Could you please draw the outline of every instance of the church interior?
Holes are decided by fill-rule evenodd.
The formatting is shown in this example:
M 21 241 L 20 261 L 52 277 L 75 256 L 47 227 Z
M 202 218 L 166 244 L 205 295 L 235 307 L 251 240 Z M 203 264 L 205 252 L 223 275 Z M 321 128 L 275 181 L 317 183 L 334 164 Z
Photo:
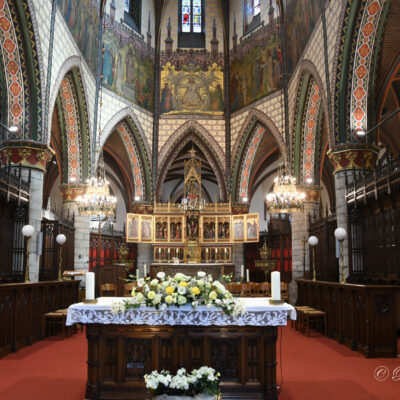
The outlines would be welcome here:
M 350 399 L 399 399 L 400 349 L 400 1 L 387 0 L 0 0 L 0 375 L 0 399 L 175 399 L 179 391 L 146 389 L 145 376 L 154 370 L 211 367 L 220 373 L 220 388 L 203 399 Z M 163 325 L 162 313 L 172 313 Z M 153 308 L 146 317 L 144 305 Z

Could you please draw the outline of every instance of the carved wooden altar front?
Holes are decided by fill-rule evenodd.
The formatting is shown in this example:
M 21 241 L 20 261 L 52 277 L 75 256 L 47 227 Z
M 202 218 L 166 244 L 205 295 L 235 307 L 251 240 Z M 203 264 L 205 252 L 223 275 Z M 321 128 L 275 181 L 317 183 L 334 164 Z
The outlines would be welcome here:
M 276 344 L 278 329 L 274 326 L 257 327 L 251 326 L 206 327 L 184 326 L 144 326 L 89 324 L 86 329 L 88 344 L 88 378 L 85 398 L 94 399 L 123 399 L 143 400 L 151 398 L 145 386 L 143 376 L 154 370 L 166 369 L 174 373 L 181 367 L 191 370 L 206 365 L 214 368 L 221 373 L 221 392 L 224 400 L 252 400 L 256 399 L 277 400 L 278 396 L 276 381 Z

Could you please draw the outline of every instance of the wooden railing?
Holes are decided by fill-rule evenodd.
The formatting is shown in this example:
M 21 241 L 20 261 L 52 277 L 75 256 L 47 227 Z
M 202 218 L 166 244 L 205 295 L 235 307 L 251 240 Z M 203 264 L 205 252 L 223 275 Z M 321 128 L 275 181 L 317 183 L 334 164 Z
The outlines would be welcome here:
M 298 289 L 298 305 L 307 305 L 327 313 L 327 331 L 329 336 L 355 350 L 359 351 L 367 357 L 397 357 L 397 294 L 400 288 L 399 286 L 380 285 L 363 285 L 345 284 L 297 279 Z
M 29 345 L 43 338 L 45 333 L 42 330 L 42 320 L 45 313 L 65 308 L 78 301 L 78 295 L 79 281 L 65 281 L 61 282 L 52 282 L 9 284 L 0 285 L 0 358 L 9 353 L 17 350 L 24 346 Z

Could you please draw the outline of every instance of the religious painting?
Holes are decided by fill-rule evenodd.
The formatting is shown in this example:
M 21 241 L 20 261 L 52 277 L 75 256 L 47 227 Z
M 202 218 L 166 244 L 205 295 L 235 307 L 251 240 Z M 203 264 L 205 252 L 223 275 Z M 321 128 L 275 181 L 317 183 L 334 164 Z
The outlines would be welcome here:
M 153 236 L 153 216 L 147 215 L 140 215 L 140 237 L 142 242 L 152 242 Z
M 220 242 L 230 242 L 231 238 L 231 231 L 230 233 L 231 225 L 231 217 L 229 216 L 218 216 L 217 219 L 217 241 Z
M 97 73 L 98 48 L 99 26 L 99 0 L 56 0 L 59 9 L 65 20 L 74 39 L 93 73 Z
M 244 226 L 245 224 L 245 215 L 234 215 L 232 216 L 233 234 L 233 241 L 236 242 L 244 242 L 245 240 Z
M 164 241 L 168 241 L 168 217 L 166 216 L 156 216 L 155 219 L 155 232 L 154 230 L 155 238 L 155 242 Z
M 216 240 L 216 217 L 214 216 L 210 217 L 206 216 L 201 216 L 201 220 L 202 242 L 215 242 Z
M 170 241 L 173 242 L 183 242 L 183 228 L 184 224 L 183 221 L 183 217 L 179 216 L 175 217 L 171 216 L 169 218 L 169 233 Z
M 232 111 L 236 111 L 280 89 L 281 85 L 280 76 L 282 72 L 282 56 L 281 43 L 279 29 L 279 9 L 276 0 L 272 0 L 268 15 L 269 17 L 268 21 L 264 21 L 264 25 L 254 33 L 240 43 L 234 51 L 232 51 L 230 59 L 230 103 Z
M 246 242 L 253 242 L 251 241 L 258 242 L 259 240 L 259 216 L 258 212 L 253 214 L 247 214 L 245 220 L 245 222 Z
M 104 47 L 103 74 L 103 85 L 114 92 L 123 97 L 150 111 L 153 111 L 154 59 L 154 55 L 148 51 L 146 44 L 138 38 L 136 33 L 129 31 L 120 24 L 115 22 L 112 23 L 106 18 L 105 30 L 103 35 Z
M 127 227 L 126 232 L 126 241 L 129 242 L 138 242 L 139 240 L 139 215 L 137 214 L 133 214 L 129 213 L 127 214 L 126 227 Z
M 288 73 L 292 73 L 296 67 L 307 44 L 323 9 L 324 9 L 326 1 L 314 0 L 304 0 L 300 1 L 296 0 L 283 0 L 286 21 L 284 34 L 285 38 L 286 68 Z
M 186 218 L 186 237 L 190 240 L 194 240 L 199 238 L 199 216 L 193 215 L 188 215 Z
M 172 63 L 168 62 L 162 67 L 161 74 L 161 83 L 160 106 L 161 113 L 168 114 L 185 114 L 201 113 L 215 115 L 222 115 L 224 108 L 223 77 L 222 67 L 214 63 L 205 70 L 199 65 L 192 63 L 185 65 L 180 69 L 177 69 Z

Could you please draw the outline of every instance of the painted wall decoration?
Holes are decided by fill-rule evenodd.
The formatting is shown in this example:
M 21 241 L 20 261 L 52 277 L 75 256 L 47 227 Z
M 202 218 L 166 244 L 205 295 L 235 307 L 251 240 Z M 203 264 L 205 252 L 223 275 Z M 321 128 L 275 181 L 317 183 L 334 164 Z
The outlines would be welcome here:
M 223 72 L 221 66 L 216 63 L 211 64 L 204 71 L 199 64 L 191 63 L 188 64 L 179 69 L 169 61 L 162 67 L 161 74 L 160 109 L 161 113 L 174 114 L 178 114 L 186 113 L 190 114 L 197 113 L 202 113 L 214 115 L 222 115 L 224 107 L 223 80 Z
M 286 67 L 287 73 L 292 73 L 294 70 L 304 50 L 325 5 L 326 0 L 320 1 L 322 0 L 283 0 L 283 3 L 285 15 L 285 31 Z
M 282 57 L 281 44 L 279 30 L 279 9 L 276 0 L 272 0 L 271 5 L 271 12 L 269 20 L 264 22 L 264 26 L 248 36 L 237 47 L 236 51 L 231 51 L 230 64 L 230 104 L 233 112 L 245 106 L 266 96 L 280 88 L 280 76 L 282 69 Z
M 152 111 L 153 107 L 154 63 L 154 53 L 138 35 L 106 16 L 105 19 L 105 30 L 103 35 L 104 49 L 103 75 L 104 77 L 103 82 L 104 86 L 133 102 L 146 109 Z
M 56 0 L 59 8 L 78 46 L 90 68 L 95 74 L 97 71 L 98 42 L 99 30 L 99 0 Z

